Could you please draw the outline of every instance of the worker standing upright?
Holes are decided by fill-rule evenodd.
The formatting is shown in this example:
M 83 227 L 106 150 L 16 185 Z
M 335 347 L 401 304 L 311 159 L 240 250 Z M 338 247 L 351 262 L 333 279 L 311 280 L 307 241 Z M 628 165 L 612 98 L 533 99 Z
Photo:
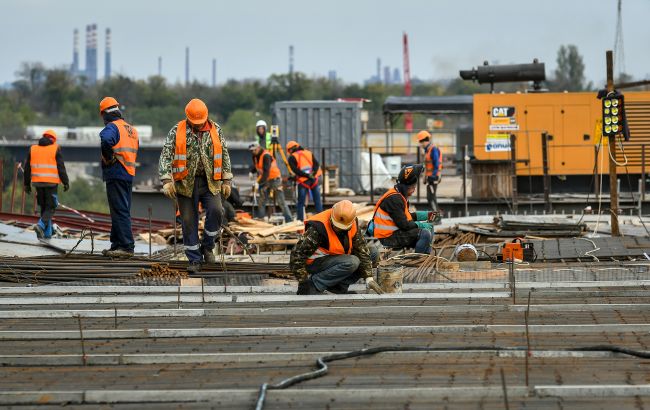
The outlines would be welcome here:
M 222 214 L 221 194 L 226 198 L 230 197 L 232 177 L 231 164 L 226 141 L 220 126 L 209 118 L 208 108 L 204 102 L 199 99 L 192 99 L 185 107 L 186 118 L 177 123 L 168 133 L 162 149 L 159 165 L 159 174 L 163 187 L 163 193 L 168 197 L 177 201 L 178 208 L 182 222 L 183 243 L 188 262 L 187 272 L 196 273 L 200 271 L 202 263 L 215 263 L 215 240 L 221 228 Z M 203 205 L 206 215 L 202 240 L 199 242 L 199 204 Z
M 424 154 L 426 184 L 427 188 L 427 200 L 432 211 L 438 212 L 437 193 L 437 187 L 441 180 L 442 162 L 442 154 L 439 148 L 433 144 L 431 135 L 427 130 L 422 130 L 417 135 L 418 142 Z
M 433 213 L 428 211 L 417 211 L 413 213 L 409 212 L 408 199 L 414 193 L 423 169 L 422 165 L 410 165 L 402 168 L 399 174 L 396 185 L 385 193 L 379 200 L 375 206 L 373 218 L 368 228 L 369 234 L 379 239 L 382 245 L 395 249 L 413 247 L 416 253 L 430 254 L 431 246 L 433 234 L 433 225 L 429 221 L 433 218 Z
M 31 146 L 25 161 L 24 174 L 24 189 L 26 193 L 31 193 L 31 183 L 36 189 L 36 199 L 40 209 L 41 216 L 34 228 L 39 239 L 51 239 L 53 231 L 52 218 L 58 205 L 58 185 L 62 183 L 66 192 L 69 188 L 69 181 L 60 148 L 56 141 L 56 133 L 52 130 L 46 130 L 36 145 Z
M 256 124 L 256 134 L 258 138 L 258 142 L 260 146 L 261 146 L 265 149 L 271 149 L 272 145 L 272 138 L 271 133 L 267 131 L 268 127 L 266 121 L 262 120 L 258 120 Z
M 249 147 L 253 157 L 254 168 L 257 173 L 257 179 L 256 183 L 259 189 L 259 198 L 256 218 L 263 218 L 265 215 L 265 209 L 267 201 L 272 195 L 277 202 L 281 209 L 286 222 L 290 222 L 293 220 L 290 209 L 286 203 L 282 186 L 282 179 L 280 170 L 275 159 L 272 154 L 257 143 L 253 143 Z
M 298 192 L 296 205 L 297 219 L 304 220 L 306 197 L 310 192 L 314 203 L 316 212 L 319 213 L 323 211 L 323 206 L 320 194 L 319 181 L 322 174 L 320 166 L 313 153 L 299 145 L 296 141 L 289 141 L 286 147 L 289 154 L 288 161 L 289 166 L 295 175 Z
M 107 196 L 111 218 L 110 249 L 102 251 L 104 256 L 117 257 L 133 257 L 134 245 L 134 240 L 131 227 L 131 210 L 133 181 L 136 171 L 136 164 L 139 142 L 137 130 L 125 121 L 120 110 L 118 101 L 112 97 L 106 97 L 99 103 L 99 110 L 106 127 L 99 134 L 101 141 L 101 161 L 102 175 L 106 185 Z

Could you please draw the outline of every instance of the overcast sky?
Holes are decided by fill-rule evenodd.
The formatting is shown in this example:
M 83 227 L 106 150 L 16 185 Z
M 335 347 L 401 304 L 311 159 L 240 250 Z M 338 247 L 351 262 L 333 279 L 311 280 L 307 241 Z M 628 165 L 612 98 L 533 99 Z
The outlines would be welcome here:
M 384 65 L 402 68 L 402 31 L 409 33 L 411 75 L 423 79 L 458 77 L 458 69 L 468 69 L 487 60 L 504 64 L 530 62 L 536 57 L 547 64 L 547 77 L 553 73 L 558 46 L 575 43 L 584 57 L 588 79 L 600 83 L 605 78 L 605 50 L 613 48 L 616 23 L 616 0 L 502 0 L 496 1 L 474 0 L 338 0 L 208 1 L 71 0 L 57 1 L 35 0 L 0 0 L 2 21 L 0 28 L 0 83 L 14 80 L 16 71 L 22 61 L 40 61 L 49 66 L 69 66 L 72 59 L 72 30 L 77 27 L 80 32 L 80 60 L 82 70 L 85 64 L 85 25 L 96 22 L 99 30 L 99 77 L 104 73 L 104 30 L 110 26 L 113 36 L 113 71 L 138 78 L 156 74 L 158 55 L 163 58 L 163 75 L 171 82 L 184 80 L 184 52 L 186 45 L 191 47 L 191 77 L 206 82 L 210 81 L 212 57 L 218 60 L 218 83 L 227 79 L 261 78 L 288 70 L 288 45 L 295 46 L 295 69 L 310 75 L 327 75 L 328 70 L 336 70 L 339 78 L 347 82 L 361 82 L 375 73 L 377 56 Z M 650 0 L 623 0 L 623 13 L 626 71 L 638 79 L 650 77 L 650 54 L 647 49 L 650 38 Z

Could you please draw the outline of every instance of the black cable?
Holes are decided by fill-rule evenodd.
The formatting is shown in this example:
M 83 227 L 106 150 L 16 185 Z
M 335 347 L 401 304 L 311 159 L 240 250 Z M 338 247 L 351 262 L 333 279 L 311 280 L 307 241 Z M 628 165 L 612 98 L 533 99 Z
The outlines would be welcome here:
M 602 134 L 599 143 L 596 150 L 596 155 L 593 172 L 592 173 L 592 180 L 589 186 L 591 187 L 593 185 L 595 189 L 595 183 L 597 176 L 598 162 L 601 148 L 604 136 L 603 138 Z M 577 223 L 578 227 L 583 219 L 585 215 L 585 209 L 589 204 L 589 200 L 591 192 L 591 189 L 589 189 L 587 197 L 580 218 Z M 600 187 L 601 192 L 603 187 Z
M 525 347 L 481 346 L 445 347 L 434 348 L 430 347 L 388 346 L 368 348 L 349 352 L 333 354 L 320 357 L 316 360 L 317 369 L 309 372 L 290 377 L 272 385 L 264 383 L 260 388 L 256 405 L 256 410 L 262 410 L 264 406 L 267 391 L 285 389 L 301 382 L 321 377 L 327 374 L 329 369 L 326 363 L 356 357 L 386 352 L 433 352 L 456 351 L 487 351 L 491 350 L 500 351 L 530 351 Z M 575 351 L 606 352 L 619 353 L 639 358 L 650 359 L 650 352 L 631 349 L 613 345 L 596 345 L 583 347 L 556 349 L 551 349 L 568 352 Z M 536 349 L 529 352 L 535 352 L 552 351 L 550 349 Z

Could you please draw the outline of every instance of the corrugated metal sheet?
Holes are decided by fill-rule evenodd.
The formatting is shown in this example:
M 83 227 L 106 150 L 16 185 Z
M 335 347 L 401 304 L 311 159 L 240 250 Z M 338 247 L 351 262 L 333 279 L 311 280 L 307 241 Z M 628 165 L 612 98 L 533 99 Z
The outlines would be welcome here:
M 273 104 L 273 123 L 280 125 L 280 139 L 283 145 L 290 140 L 295 140 L 306 148 L 314 151 L 318 160 L 322 163 L 323 148 L 325 150 L 325 164 L 338 166 L 340 186 L 361 191 L 361 178 L 360 174 L 361 166 L 360 154 L 361 136 L 360 104 L 352 102 L 320 101 L 286 101 Z

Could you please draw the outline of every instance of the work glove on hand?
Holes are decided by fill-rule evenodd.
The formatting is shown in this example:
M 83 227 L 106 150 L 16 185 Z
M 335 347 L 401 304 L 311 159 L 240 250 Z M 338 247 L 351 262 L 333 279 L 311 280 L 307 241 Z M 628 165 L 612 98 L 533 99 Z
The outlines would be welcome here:
M 69 184 L 64 184 L 63 189 L 64 187 L 64 192 L 67 192 L 68 191 L 70 187 Z
M 230 183 L 230 181 L 224 181 L 222 184 L 221 188 L 221 192 L 225 199 L 226 199 L 229 197 L 230 197 L 232 189 Z
M 171 199 L 175 199 L 176 197 L 175 183 L 172 181 L 168 181 L 163 184 L 163 194 L 169 198 Z
M 31 194 L 32 190 L 31 185 L 26 185 L 24 186 L 24 190 L 27 194 Z
M 367 277 L 365 280 L 366 284 L 366 288 L 372 290 L 376 293 L 378 294 L 382 294 L 384 293 L 376 282 L 373 277 Z
M 419 221 L 427 221 L 429 218 L 431 212 L 427 211 L 416 211 L 416 220 Z
M 249 172 L 248 176 L 249 178 L 249 180 L 254 180 L 255 178 L 255 176 L 256 174 L 252 172 Z
M 422 229 L 431 230 L 433 229 L 433 224 L 428 222 L 418 221 L 415 222 L 418 227 L 418 228 Z

